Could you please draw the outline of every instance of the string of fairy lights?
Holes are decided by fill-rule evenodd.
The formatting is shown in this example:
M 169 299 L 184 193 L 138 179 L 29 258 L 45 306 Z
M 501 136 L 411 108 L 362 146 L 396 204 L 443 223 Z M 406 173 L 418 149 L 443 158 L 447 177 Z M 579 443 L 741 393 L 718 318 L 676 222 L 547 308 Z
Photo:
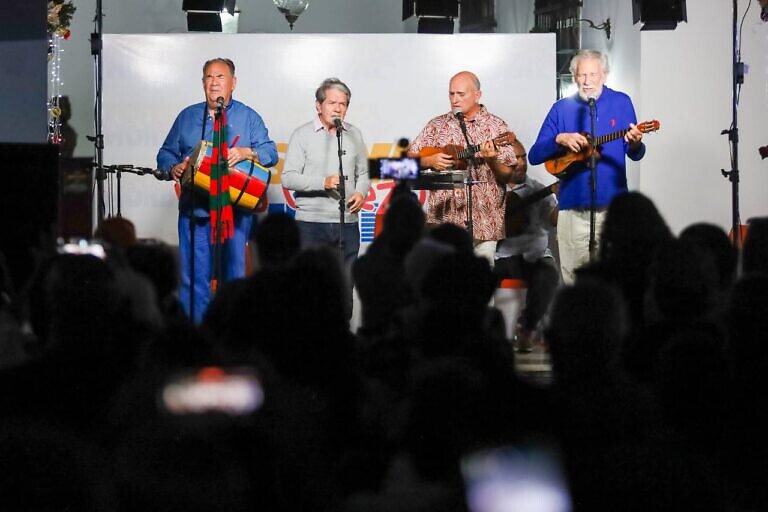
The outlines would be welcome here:
M 48 141 L 53 144 L 61 144 L 63 140 L 61 135 L 62 113 L 62 109 L 61 102 L 63 83 L 61 71 L 61 59 L 64 49 L 62 44 L 63 38 L 54 32 L 49 38 L 48 61 L 48 103 L 47 107 L 48 115 Z
M 48 99 L 47 103 L 48 119 L 48 141 L 53 144 L 61 144 L 63 140 L 61 130 L 63 118 L 62 93 L 63 86 L 61 62 L 62 64 L 63 41 L 69 39 L 71 34 L 69 28 L 76 9 L 71 0 L 47 0 L 48 60 Z

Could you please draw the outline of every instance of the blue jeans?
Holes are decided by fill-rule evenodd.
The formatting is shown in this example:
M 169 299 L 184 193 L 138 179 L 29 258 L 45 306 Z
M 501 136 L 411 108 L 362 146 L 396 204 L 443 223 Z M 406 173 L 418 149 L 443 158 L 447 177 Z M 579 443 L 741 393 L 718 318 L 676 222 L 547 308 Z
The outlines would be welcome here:
M 190 315 L 190 263 L 191 259 L 190 236 L 190 217 L 188 213 L 180 213 L 178 222 L 181 281 L 179 299 L 185 313 L 196 324 L 200 324 L 210 301 L 210 288 L 214 262 L 211 240 L 211 227 L 209 218 L 194 217 L 194 315 Z M 234 211 L 234 237 L 228 240 L 222 248 L 219 286 L 225 282 L 245 276 L 246 245 L 253 218 L 251 214 L 241 213 Z

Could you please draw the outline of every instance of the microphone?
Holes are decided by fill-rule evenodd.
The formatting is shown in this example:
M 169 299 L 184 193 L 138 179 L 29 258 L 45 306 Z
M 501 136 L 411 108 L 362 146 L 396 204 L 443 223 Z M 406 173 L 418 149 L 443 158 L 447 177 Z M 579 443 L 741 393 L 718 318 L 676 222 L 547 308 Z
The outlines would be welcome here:
M 337 117 L 334 117 L 333 120 L 334 125 L 337 130 L 342 130 L 342 122 L 341 118 Z
M 590 107 L 594 107 L 595 105 L 596 98 L 594 96 L 590 96 L 587 98 L 588 104 L 589 102 Z
M 140 176 L 146 175 L 148 174 L 153 176 L 159 180 L 166 180 L 166 175 L 161 169 L 146 167 L 130 165 L 117 167 L 124 167 L 123 171 L 130 169 L 136 174 Z
M 137 172 L 138 170 L 137 174 L 141 175 L 150 174 L 156 177 L 163 174 L 161 170 L 147 167 L 143 167 L 135 166 L 133 167 Z
M 224 108 L 224 98 L 222 97 L 218 97 L 216 100 L 216 108 L 217 112 L 221 112 Z
M 409 140 L 406 138 L 400 138 L 397 142 L 397 147 L 399 151 L 401 159 L 402 158 L 407 157 L 407 151 L 410 144 Z
M 454 115 L 459 121 L 463 121 L 464 120 L 464 116 L 463 112 L 460 107 L 457 107 L 452 110 L 452 112 Z

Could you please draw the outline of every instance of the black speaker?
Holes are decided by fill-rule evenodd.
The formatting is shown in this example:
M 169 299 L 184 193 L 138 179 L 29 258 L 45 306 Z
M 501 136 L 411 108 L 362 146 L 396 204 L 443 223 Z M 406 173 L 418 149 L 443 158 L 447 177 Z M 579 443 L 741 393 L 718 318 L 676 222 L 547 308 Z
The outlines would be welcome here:
M 416 0 L 415 5 L 415 14 L 418 16 L 426 16 L 449 17 L 457 18 L 459 14 L 458 0 Z
M 196 11 L 219 12 L 226 8 L 228 12 L 232 13 L 235 9 L 236 0 L 183 0 L 182 5 L 182 11 Z
M 679 22 L 683 21 L 687 21 L 687 17 L 685 0 L 633 0 L 633 22 L 636 23 L 642 21 L 643 25 L 640 30 L 674 30 Z
M 64 239 L 77 238 L 91 238 L 93 231 L 93 221 L 92 198 L 93 181 L 92 177 L 93 165 L 91 158 L 61 158 L 59 164 L 59 185 L 58 230 L 58 235 Z
M 189 32 L 222 32 L 222 21 L 219 13 L 187 12 L 187 26 Z
M 454 20 L 450 18 L 441 18 L 419 17 L 418 22 L 417 33 L 444 34 L 454 34 Z
M 0 188 L 0 250 L 5 255 L 12 281 L 17 290 L 21 289 L 32 273 L 37 257 L 41 251 L 50 249 L 55 239 L 58 204 L 58 146 L 46 144 L 18 144 L 0 143 L 0 151 L 4 156 L 3 184 Z

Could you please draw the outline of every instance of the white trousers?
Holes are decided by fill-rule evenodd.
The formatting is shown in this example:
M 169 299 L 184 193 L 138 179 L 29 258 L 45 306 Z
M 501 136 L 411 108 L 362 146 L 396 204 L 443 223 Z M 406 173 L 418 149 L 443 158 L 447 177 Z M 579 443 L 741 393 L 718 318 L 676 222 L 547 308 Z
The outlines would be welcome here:
M 486 259 L 489 263 L 492 269 L 494 266 L 496 249 L 497 245 L 497 241 L 489 241 L 473 240 L 474 252 L 476 256 Z
M 571 285 L 575 279 L 575 270 L 589 262 L 590 209 L 579 209 L 577 210 L 561 210 L 558 215 L 557 234 L 561 272 L 564 284 Z M 596 220 L 595 225 L 597 248 L 599 247 L 599 239 L 606 214 L 605 210 L 596 212 Z

